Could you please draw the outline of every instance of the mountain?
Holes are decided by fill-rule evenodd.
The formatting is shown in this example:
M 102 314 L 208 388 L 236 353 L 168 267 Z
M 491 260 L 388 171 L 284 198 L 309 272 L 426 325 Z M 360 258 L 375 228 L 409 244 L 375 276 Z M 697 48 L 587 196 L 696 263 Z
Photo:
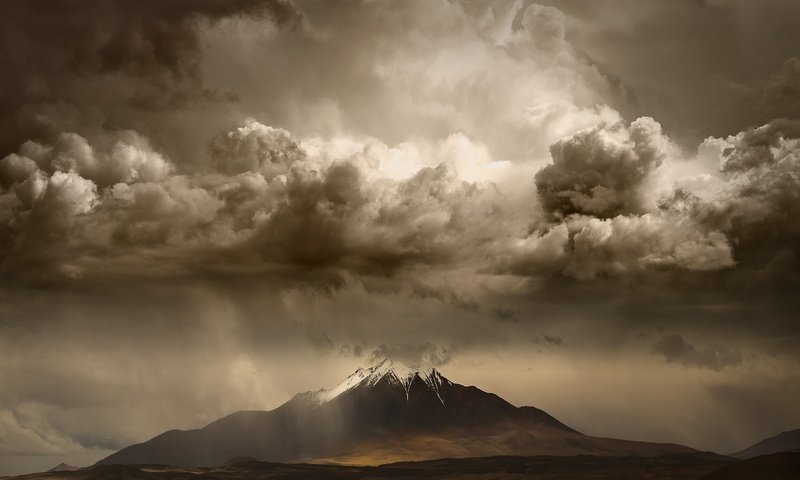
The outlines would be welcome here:
M 533 407 L 516 407 L 494 394 L 451 382 L 428 363 L 414 369 L 387 359 L 369 368 L 360 368 L 334 389 L 299 394 L 272 411 L 238 411 L 197 430 L 171 430 L 143 443 L 127 447 L 102 460 L 97 464 L 160 464 L 194 466 L 220 466 L 233 457 L 251 457 L 260 461 L 283 462 L 305 462 L 376 465 L 395 461 L 502 455 L 549 455 L 650 456 L 697 453 L 693 449 L 673 444 L 657 444 L 586 436 L 570 428 L 543 411 Z
M 777 435 L 765 439 L 739 452 L 729 455 L 736 458 L 746 459 L 769 454 L 783 452 L 800 452 L 800 429 L 789 431 L 784 431 Z
M 48 470 L 47 472 L 64 472 L 80 470 L 80 467 L 69 465 L 65 463 L 60 463 L 60 464 Z

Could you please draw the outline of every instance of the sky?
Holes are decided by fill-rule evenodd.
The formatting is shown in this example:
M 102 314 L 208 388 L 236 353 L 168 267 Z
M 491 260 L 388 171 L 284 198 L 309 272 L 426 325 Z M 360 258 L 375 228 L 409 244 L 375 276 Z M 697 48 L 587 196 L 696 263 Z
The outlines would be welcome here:
M 583 434 L 676 443 L 727 454 L 800 424 L 800 118 L 800 4 L 794 1 L 515 1 L 95 0 L 27 0 L 0 3 L 0 292 L 0 475 L 43 471 L 61 462 L 83 466 L 172 428 L 196 428 L 238 409 L 273 409 L 299 392 L 333 387 L 354 370 L 387 356 L 407 363 L 430 362 L 453 381 L 496 393 L 516 405 L 536 405 Z

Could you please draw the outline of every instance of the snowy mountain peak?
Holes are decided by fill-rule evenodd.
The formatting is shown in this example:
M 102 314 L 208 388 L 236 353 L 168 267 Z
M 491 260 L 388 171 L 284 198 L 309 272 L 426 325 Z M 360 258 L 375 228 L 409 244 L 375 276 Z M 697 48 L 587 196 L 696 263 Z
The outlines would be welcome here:
M 444 382 L 451 383 L 440 374 L 430 363 L 424 362 L 417 366 L 410 366 L 388 359 L 384 359 L 369 368 L 359 368 L 343 382 L 330 390 L 322 390 L 315 393 L 315 398 L 320 404 L 331 400 L 346 392 L 358 387 L 372 387 L 384 378 L 390 382 L 400 386 L 405 390 L 407 400 L 412 383 L 416 380 L 421 381 L 436 394 L 440 401 L 444 405 L 443 399 L 440 393 L 440 387 Z

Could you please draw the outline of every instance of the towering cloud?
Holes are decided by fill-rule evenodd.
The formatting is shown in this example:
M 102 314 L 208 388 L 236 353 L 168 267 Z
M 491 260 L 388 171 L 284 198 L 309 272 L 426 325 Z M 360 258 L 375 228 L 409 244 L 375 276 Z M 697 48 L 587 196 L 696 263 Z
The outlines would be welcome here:
M 596 127 L 559 141 L 550 147 L 553 163 L 536 173 L 537 192 L 546 211 L 555 216 L 563 216 L 575 213 L 581 213 L 606 218 L 620 214 L 639 213 L 645 210 L 642 198 L 644 185 L 648 177 L 661 163 L 667 155 L 669 140 L 662 134 L 660 125 L 652 119 L 644 117 L 633 121 L 629 128 L 618 124 L 608 127 Z
M 699 213 L 709 222 L 715 222 L 727 231 L 737 242 L 737 254 L 748 267 L 784 277 L 797 278 L 798 246 L 800 212 L 797 201 L 800 194 L 800 126 L 797 121 L 779 119 L 759 127 L 749 129 L 726 139 L 707 139 L 705 145 L 714 145 L 721 168 L 721 179 L 706 181 L 717 186 L 718 197 Z

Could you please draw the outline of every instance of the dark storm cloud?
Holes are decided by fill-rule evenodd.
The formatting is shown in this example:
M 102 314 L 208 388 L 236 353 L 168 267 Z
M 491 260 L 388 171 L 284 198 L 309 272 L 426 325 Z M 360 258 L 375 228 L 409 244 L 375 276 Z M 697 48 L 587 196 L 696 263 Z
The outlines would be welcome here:
M 24 73 L 23 60 L 31 58 L 24 54 L 31 51 L 41 54 L 49 53 L 46 58 L 35 58 L 37 63 L 29 67 L 40 67 L 42 71 L 33 70 L 32 75 L 53 73 L 47 69 L 64 68 L 76 73 L 87 74 L 125 73 L 136 76 L 169 75 L 177 78 L 197 76 L 200 47 L 195 22 L 216 20 L 233 15 L 266 16 L 281 24 L 296 23 L 300 18 L 298 13 L 288 2 L 277 0 L 266 1 L 262 0 L 194 0 L 169 2 L 143 1 L 134 3 L 112 0 L 101 0 L 87 4 L 73 0 L 46 1 L 30 0 L 6 5 L 3 10 L 4 52 L 13 61 L 14 72 Z
M 731 366 L 736 366 L 742 363 L 743 358 L 741 353 L 719 345 L 709 345 L 699 349 L 692 344 L 687 342 L 681 334 L 673 334 L 664 337 L 654 343 L 653 348 L 654 352 L 663 356 L 667 362 L 676 363 L 689 367 L 705 368 L 718 371 Z
M 615 72 L 632 94 L 626 97 L 608 100 L 628 118 L 646 115 L 656 118 L 681 145 L 691 149 L 708 135 L 720 136 L 742 130 L 752 125 L 765 123 L 776 116 L 776 112 L 765 110 L 755 98 L 765 83 L 790 57 L 796 57 L 800 34 L 793 24 L 800 13 L 800 5 L 792 0 L 773 0 L 756 3 L 740 0 L 700 2 L 613 2 L 603 5 L 571 0 L 550 0 L 542 3 L 554 4 L 580 24 L 570 30 L 570 40 L 576 48 L 586 53 L 605 71 Z
M 282 0 L 193 0 L 170 2 L 151 1 L 131 2 L 112 0 L 85 2 L 70 0 L 45 1 L 31 0 L 20 2 L 4 2 L 0 9 L 0 62 L 7 73 L 0 80 L 0 111 L 2 115 L 0 149 L 4 154 L 32 135 L 50 135 L 54 133 L 48 119 L 40 118 L 48 102 L 69 109 L 73 103 L 81 110 L 102 109 L 109 103 L 127 102 L 135 108 L 173 108 L 194 99 L 227 99 L 224 95 L 204 88 L 200 76 L 201 44 L 199 26 L 235 16 L 256 16 L 270 19 L 279 25 L 297 25 L 302 17 L 291 4 Z

